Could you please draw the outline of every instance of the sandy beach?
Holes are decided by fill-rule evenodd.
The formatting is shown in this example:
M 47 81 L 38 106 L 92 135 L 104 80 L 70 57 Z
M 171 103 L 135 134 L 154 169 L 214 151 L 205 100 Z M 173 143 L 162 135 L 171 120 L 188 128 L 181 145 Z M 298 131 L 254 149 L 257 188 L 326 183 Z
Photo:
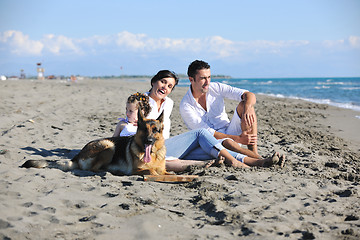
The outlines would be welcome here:
M 230 167 L 192 168 L 182 174 L 200 175 L 195 181 L 187 183 L 144 182 L 141 176 L 116 176 L 106 172 L 95 173 L 77 170 L 68 173 L 57 169 L 27 169 L 19 167 L 28 159 L 60 160 L 73 158 L 87 142 L 99 138 L 111 136 L 119 117 L 125 117 L 125 103 L 128 96 L 138 91 L 144 92 L 150 89 L 149 80 L 85 79 L 74 83 L 57 80 L 32 80 L 0 81 L 1 116 L 0 127 L 1 132 L 0 151 L 0 239 L 355 239 L 360 239 L 360 120 L 355 117 L 359 112 L 303 101 L 257 95 L 256 110 L 259 128 L 259 153 L 266 156 L 276 151 L 287 155 L 287 162 L 284 168 L 275 167 L 267 168 L 235 169 Z M 170 96 L 175 102 L 172 118 L 172 136 L 188 131 L 179 114 L 179 103 L 187 88 L 177 86 Z M 236 103 L 227 102 L 227 111 L 231 117 Z

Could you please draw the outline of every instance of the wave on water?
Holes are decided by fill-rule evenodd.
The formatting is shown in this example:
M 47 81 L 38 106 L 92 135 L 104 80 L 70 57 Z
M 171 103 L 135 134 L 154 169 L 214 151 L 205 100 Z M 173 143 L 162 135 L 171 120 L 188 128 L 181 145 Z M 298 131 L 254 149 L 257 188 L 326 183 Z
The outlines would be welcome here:
M 356 111 L 360 111 L 360 77 L 354 77 L 352 78 L 265 78 L 243 79 L 239 78 L 213 79 L 212 82 L 220 82 L 243 89 L 246 89 L 256 94 L 262 94 L 282 98 L 287 98 L 298 99 L 321 104 L 325 104 L 342 108 L 349 109 Z M 179 81 L 179 86 L 189 86 L 190 82 L 186 79 Z
M 359 90 L 360 88 L 360 87 L 344 87 L 339 89 L 343 90 Z
M 254 85 L 269 85 L 273 84 L 273 81 L 269 80 L 269 81 L 262 82 L 254 83 Z
M 306 101 L 321 104 L 325 104 L 337 107 L 348 109 L 356 111 L 360 111 L 360 106 L 352 104 L 353 103 L 343 103 L 335 102 L 329 99 L 320 99 L 308 98 L 304 98 L 292 96 L 285 96 L 281 94 L 273 94 L 257 93 L 260 94 L 274 97 L 281 98 L 287 98 Z
M 324 82 L 317 82 L 318 85 L 343 85 L 348 84 L 350 83 L 340 82 L 335 82 L 328 81 Z
M 321 85 L 323 86 L 315 86 L 314 89 L 328 89 L 331 87 L 329 86 Z

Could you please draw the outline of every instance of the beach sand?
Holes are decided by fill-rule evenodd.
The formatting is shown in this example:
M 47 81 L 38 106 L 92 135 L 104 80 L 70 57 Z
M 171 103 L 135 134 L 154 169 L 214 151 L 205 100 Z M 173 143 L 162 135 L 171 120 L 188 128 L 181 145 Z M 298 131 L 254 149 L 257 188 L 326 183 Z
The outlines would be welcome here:
M 274 98 L 258 95 L 256 109 L 259 127 L 259 153 L 265 156 L 277 151 L 287 155 L 286 167 L 239 169 L 223 166 L 206 169 L 192 168 L 183 174 L 199 175 L 198 179 L 189 183 L 172 183 L 144 182 L 141 176 L 116 176 L 106 172 L 96 173 L 78 170 L 67 173 L 57 169 L 27 169 L 19 167 L 28 159 L 60 160 L 72 158 L 87 142 L 99 138 L 112 136 L 118 117 L 125 117 L 125 102 L 130 93 L 149 91 L 150 85 L 148 78 L 143 81 L 110 79 L 106 80 L 85 79 L 74 83 L 57 80 L 24 80 L 0 82 L 1 115 L 0 168 L 0 239 L 360 239 L 359 159 L 360 147 L 360 119 L 355 118 L 358 112 L 297 100 Z M 177 87 L 170 96 L 175 102 L 172 118 L 172 136 L 188 131 L 179 114 L 179 103 L 187 88 Z M 227 102 L 227 111 L 231 117 L 236 103 Z

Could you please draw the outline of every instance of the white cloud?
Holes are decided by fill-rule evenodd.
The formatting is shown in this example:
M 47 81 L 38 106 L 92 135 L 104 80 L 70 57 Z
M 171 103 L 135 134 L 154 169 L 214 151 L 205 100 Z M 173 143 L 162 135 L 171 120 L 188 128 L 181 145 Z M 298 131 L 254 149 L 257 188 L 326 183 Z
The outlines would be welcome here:
M 238 53 L 239 49 L 236 48 L 236 46 L 233 41 L 225 39 L 219 36 L 215 36 L 205 39 L 203 49 L 204 51 L 208 51 L 212 52 L 217 55 L 217 58 L 221 58 L 228 57 L 230 56 Z
M 325 40 L 323 41 L 323 45 L 328 48 L 335 48 L 342 47 L 344 45 L 345 41 L 342 39 L 340 40 Z
M 96 35 L 88 38 L 82 39 L 81 39 L 78 41 L 80 45 L 84 44 L 89 46 L 106 45 L 110 43 L 112 41 L 110 37 L 108 36 L 100 36 Z
M 52 34 L 47 34 L 49 35 L 45 35 L 42 41 L 44 44 L 44 48 L 54 54 L 59 54 L 67 52 L 78 54 L 82 53 L 81 52 L 80 48 L 75 45 L 74 40 L 61 35 L 57 36 L 56 36 Z
M 354 48 L 360 48 L 360 37 L 358 36 L 350 36 L 348 40 L 349 40 L 350 46 Z
M 56 36 L 52 34 L 48 34 L 44 36 L 42 40 L 31 40 L 28 35 L 26 35 L 19 31 L 10 30 L 2 33 L 0 33 L 0 43 L 4 44 L 7 49 L 10 49 L 10 52 L 19 55 L 25 54 L 26 55 L 40 55 L 44 53 L 44 51 L 48 51 L 53 54 L 59 54 L 67 52 L 78 54 L 82 53 L 81 52 L 80 48 L 76 46 L 75 41 L 62 35 Z
M 325 40 L 323 41 L 323 45 L 328 48 L 330 48 L 336 50 L 346 48 L 360 48 L 360 37 L 358 36 L 351 36 L 346 39 L 334 40 Z
M 83 55 L 88 55 L 104 53 L 120 52 L 141 53 L 141 55 L 157 54 L 158 55 L 201 55 L 205 58 L 220 59 L 230 59 L 234 58 L 241 59 L 255 59 L 261 56 L 287 56 L 293 53 L 299 54 L 316 51 L 322 52 L 329 48 L 334 49 L 340 49 L 344 47 L 360 48 L 360 37 L 352 36 L 345 40 L 339 40 L 333 41 L 327 40 L 323 41 L 320 49 L 314 48 L 314 44 L 306 40 L 276 41 L 257 40 L 255 41 L 235 41 L 224 38 L 220 36 L 212 36 L 204 38 L 180 38 L 176 39 L 168 38 L 152 38 L 144 34 L 136 34 L 125 31 L 112 35 L 96 36 L 80 39 L 74 39 L 61 35 L 48 34 L 39 40 L 33 40 L 21 32 L 12 30 L 0 33 L 0 51 L 9 51 L 18 55 L 22 54 L 39 55 L 43 54 L 62 55 L 66 54 Z
M 278 54 L 284 48 L 295 47 L 308 44 L 308 41 L 281 41 L 277 42 L 265 41 L 239 42 L 232 41 L 219 36 L 214 36 L 201 39 L 189 39 L 151 38 L 144 34 L 135 34 L 125 31 L 113 35 L 103 36 L 95 36 L 84 39 L 72 39 L 61 35 L 57 36 L 53 34 L 47 34 L 41 40 L 37 41 L 29 39 L 29 36 L 17 31 L 8 31 L 0 34 L 0 42 L 10 44 L 12 53 L 23 54 L 21 53 L 38 55 L 47 51 L 53 54 L 57 55 L 65 53 L 76 54 L 82 54 L 91 53 L 106 49 L 109 51 L 133 51 L 137 52 L 150 53 L 158 51 L 166 51 L 164 54 L 168 52 L 189 53 L 203 53 L 207 55 L 212 55 L 217 58 L 224 58 L 240 54 L 245 51 L 255 53 L 264 52 Z
M 126 47 L 130 48 L 134 50 L 140 50 L 145 48 L 145 46 L 147 46 L 146 42 L 148 42 L 148 41 L 145 34 L 135 34 L 128 32 L 125 31 L 117 34 L 116 33 L 116 38 L 115 40 L 117 45 L 121 47 Z
M 219 36 L 214 36 L 201 39 L 182 39 L 160 38 L 159 39 L 151 38 L 144 34 L 135 34 L 127 32 L 122 32 L 115 35 L 115 42 L 119 50 L 130 50 L 151 52 L 164 50 L 174 52 L 181 52 L 185 51 L 191 53 L 198 53 L 202 52 L 207 53 L 211 53 L 221 58 L 238 54 L 243 51 L 250 51 L 257 52 L 261 51 L 272 52 L 278 52 L 285 48 L 297 47 L 309 44 L 309 41 L 281 41 L 277 42 L 265 41 L 239 42 L 232 41 Z
M 5 31 L 4 33 L 0 33 L 0 42 L 1 42 L 9 46 L 11 52 L 19 55 L 21 54 L 40 55 L 44 47 L 44 44 L 40 41 L 36 41 L 29 39 L 29 35 L 24 35 L 22 32 L 18 31 L 11 30 L 9 31 Z

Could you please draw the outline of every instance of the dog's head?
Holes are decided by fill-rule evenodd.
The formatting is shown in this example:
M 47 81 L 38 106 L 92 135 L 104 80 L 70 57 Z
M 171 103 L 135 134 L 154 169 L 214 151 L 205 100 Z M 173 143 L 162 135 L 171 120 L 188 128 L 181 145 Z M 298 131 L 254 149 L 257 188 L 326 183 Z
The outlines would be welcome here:
M 146 162 L 150 161 L 149 156 L 154 145 L 158 150 L 164 145 L 163 128 L 164 128 L 163 121 L 164 115 L 162 111 L 161 115 L 156 119 L 149 119 L 145 118 L 142 112 L 139 107 L 138 114 L 138 128 L 135 137 L 136 144 L 143 149 L 145 153 L 144 161 Z

